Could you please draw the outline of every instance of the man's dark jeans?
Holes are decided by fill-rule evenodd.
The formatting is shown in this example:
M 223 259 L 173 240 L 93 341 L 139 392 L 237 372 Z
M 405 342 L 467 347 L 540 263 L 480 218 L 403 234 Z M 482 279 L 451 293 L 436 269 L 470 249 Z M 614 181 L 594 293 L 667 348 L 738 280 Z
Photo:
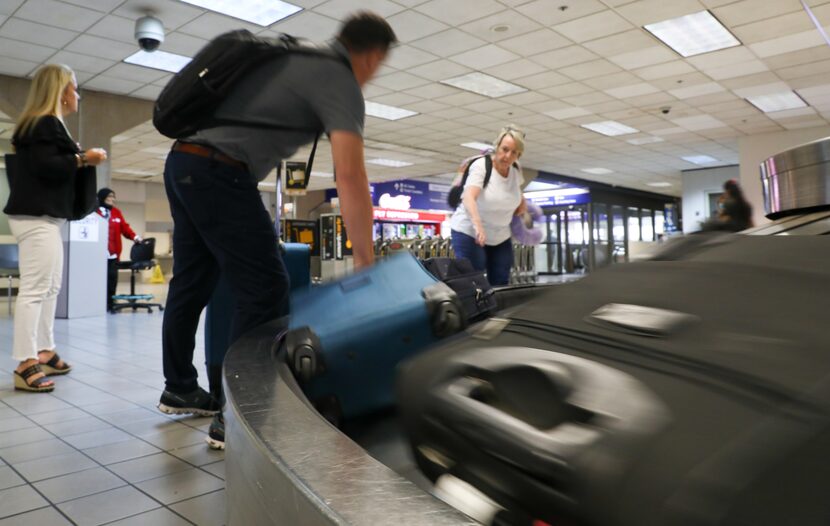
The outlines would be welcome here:
M 231 329 L 231 342 L 256 326 L 287 314 L 289 284 L 287 272 L 279 255 L 275 227 L 263 204 L 254 177 L 244 170 L 212 159 L 182 152 L 170 152 L 166 162 L 164 180 L 174 223 L 173 242 L 173 276 L 170 283 L 163 323 L 163 364 L 167 390 L 177 393 L 188 393 L 198 388 L 197 371 L 192 365 L 196 333 L 200 316 L 209 300 L 221 273 L 230 284 L 236 303 Z

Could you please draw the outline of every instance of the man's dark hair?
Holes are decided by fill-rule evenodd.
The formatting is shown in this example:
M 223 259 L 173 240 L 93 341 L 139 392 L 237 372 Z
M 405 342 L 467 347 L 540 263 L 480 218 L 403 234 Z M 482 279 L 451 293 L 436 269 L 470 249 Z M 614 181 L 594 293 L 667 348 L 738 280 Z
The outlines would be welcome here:
M 379 49 L 385 52 L 388 51 L 389 47 L 397 42 L 397 37 L 389 24 L 379 15 L 366 11 L 362 11 L 354 14 L 344 21 L 336 38 L 342 44 L 351 52 L 364 52 Z

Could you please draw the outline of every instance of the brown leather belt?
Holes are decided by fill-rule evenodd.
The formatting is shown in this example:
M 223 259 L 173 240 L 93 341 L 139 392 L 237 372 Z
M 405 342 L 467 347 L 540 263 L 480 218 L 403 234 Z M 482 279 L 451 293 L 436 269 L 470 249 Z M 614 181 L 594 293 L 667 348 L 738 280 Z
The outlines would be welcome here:
M 173 145 L 172 150 L 208 158 L 237 168 L 247 171 L 247 164 L 232 158 L 217 150 L 209 146 L 193 143 L 187 143 L 176 141 Z

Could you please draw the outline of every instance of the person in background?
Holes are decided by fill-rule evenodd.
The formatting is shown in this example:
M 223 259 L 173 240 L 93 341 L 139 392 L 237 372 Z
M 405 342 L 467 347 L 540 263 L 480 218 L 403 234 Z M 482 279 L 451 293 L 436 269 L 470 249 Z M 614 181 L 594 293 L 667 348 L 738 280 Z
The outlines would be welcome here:
M 491 155 L 493 171 L 486 187 L 484 187 L 486 164 L 484 157 L 472 162 L 463 192 L 461 204 L 451 217 L 451 241 L 456 257 L 469 259 L 477 270 L 486 271 L 489 282 L 493 285 L 508 285 L 510 271 L 513 261 L 513 252 L 510 227 L 513 216 L 525 213 L 526 205 L 522 195 L 521 187 L 523 180 L 521 169 L 517 163 L 524 150 L 524 133 L 512 124 L 501 130 L 494 144 L 494 151 Z
M 165 387 L 157 407 L 166 414 L 216 415 L 209 429 L 208 445 L 218 449 L 224 449 L 224 423 L 221 412 L 222 402 L 199 386 L 193 360 L 195 334 L 199 319 L 221 275 L 229 281 L 236 304 L 231 327 L 230 342 L 257 326 L 288 314 L 289 277 L 279 254 L 274 223 L 264 206 L 256 185 L 283 159 L 290 157 L 300 146 L 313 142 L 315 133 L 301 130 L 322 128 L 329 137 L 344 221 L 352 243 L 356 269 L 373 265 L 372 205 L 364 160 L 363 133 L 365 106 L 361 88 L 374 76 L 397 38 L 388 23 L 377 15 L 363 11 L 347 18 L 330 47 L 336 58 L 307 54 L 288 54 L 278 60 L 264 62 L 241 79 L 215 112 L 217 117 L 259 124 L 255 126 L 220 126 L 203 130 L 174 144 L 165 164 L 164 181 L 174 223 L 173 243 L 174 267 L 164 314 L 162 337 Z M 221 364 L 207 368 L 210 391 L 221 393 Z M 262 128 L 266 123 L 282 126 L 289 122 L 296 130 Z
M 114 191 L 109 188 L 103 187 L 97 193 L 99 206 L 96 213 L 108 221 L 108 254 L 106 307 L 108 312 L 113 312 L 113 297 L 116 292 L 118 276 L 118 269 L 117 264 L 120 260 L 122 245 L 121 236 L 139 244 L 143 239 L 135 233 L 127 222 L 120 210 L 114 206 L 116 195 Z
M 724 191 L 718 200 L 718 211 L 715 217 L 702 224 L 701 231 L 718 231 L 739 232 L 755 226 L 752 219 L 752 207 L 745 197 L 740 186 L 736 180 L 730 179 L 723 184 Z
M 96 166 L 107 159 L 107 152 L 99 147 L 84 151 L 72 138 L 64 123 L 65 116 L 77 111 L 80 98 L 74 73 L 68 66 L 50 64 L 39 68 L 32 79 L 26 102 L 14 129 L 12 141 L 18 160 L 19 172 L 12 187 L 5 209 L 11 230 L 19 246 L 20 285 L 14 319 L 13 358 L 19 363 L 14 372 L 14 389 L 36 392 L 48 392 L 54 389 L 54 382 L 46 375 L 67 374 L 72 368 L 56 353 L 53 330 L 57 299 L 61 286 L 64 256 L 61 229 L 72 213 L 74 197 L 74 181 L 77 170 L 87 165 Z

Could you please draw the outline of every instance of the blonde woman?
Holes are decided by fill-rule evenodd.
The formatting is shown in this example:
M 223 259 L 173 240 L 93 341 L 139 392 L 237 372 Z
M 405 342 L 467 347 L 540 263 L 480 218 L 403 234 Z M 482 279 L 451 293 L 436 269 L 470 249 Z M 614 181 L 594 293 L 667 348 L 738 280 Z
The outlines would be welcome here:
M 88 165 L 97 165 L 107 159 L 106 151 L 100 148 L 83 151 L 70 135 L 63 121 L 64 117 L 78 110 L 79 97 L 75 75 L 71 69 L 62 65 L 45 65 L 33 77 L 26 103 L 17 122 L 12 140 L 18 159 L 18 171 L 4 212 L 8 215 L 10 227 L 19 247 L 20 287 L 15 310 L 13 356 L 19 363 L 14 373 L 15 389 L 36 392 L 48 392 L 54 390 L 54 383 L 47 375 L 68 373 L 72 368 L 56 354 L 53 333 L 56 302 L 62 279 L 63 251 L 60 228 L 72 214 L 74 194 L 74 179 L 78 169 Z
M 468 258 L 477 270 L 486 271 L 490 283 L 494 285 L 506 285 L 509 281 L 509 272 L 513 262 L 513 255 L 510 226 L 513 216 L 525 213 L 525 203 L 521 192 L 522 172 L 517 162 L 524 150 L 524 133 L 517 127 L 511 125 L 502 129 L 493 145 L 492 162 L 492 171 L 485 186 L 486 159 L 482 157 L 472 163 L 463 191 L 461 202 L 451 218 L 451 240 L 456 257 Z

